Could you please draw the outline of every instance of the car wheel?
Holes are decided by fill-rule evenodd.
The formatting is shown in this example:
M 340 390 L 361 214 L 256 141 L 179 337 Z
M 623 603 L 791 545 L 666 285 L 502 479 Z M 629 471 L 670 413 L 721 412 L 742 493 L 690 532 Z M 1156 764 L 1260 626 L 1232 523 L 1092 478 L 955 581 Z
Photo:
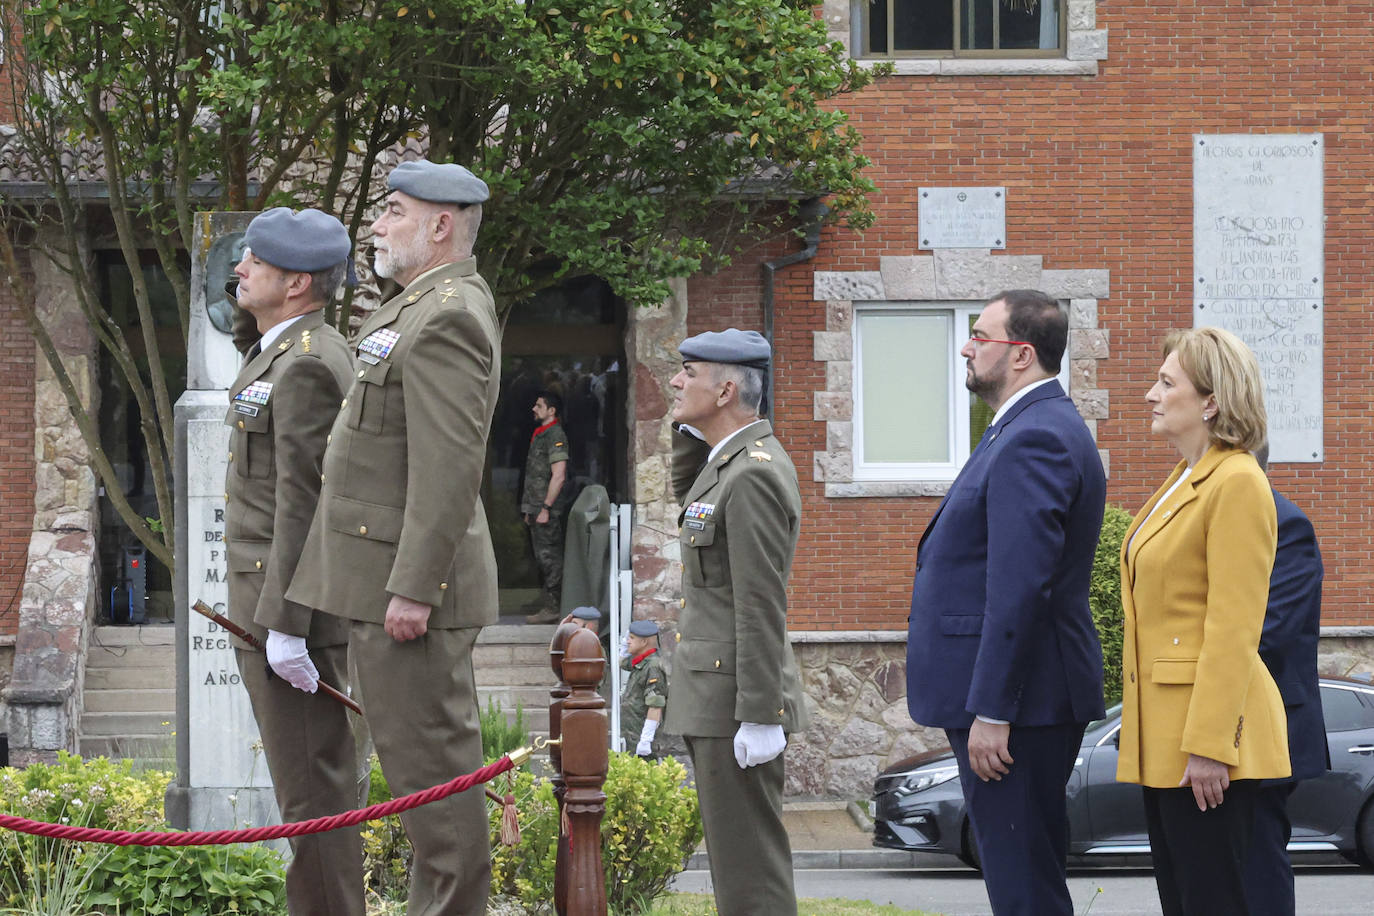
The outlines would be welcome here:
M 1367 868 L 1374 868 L 1374 799 L 1371 799 L 1365 806 L 1357 822 L 1357 836 L 1359 864 Z
M 961 839 L 961 851 L 957 857 L 970 868 L 981 871 L 981 863 L 979 858 L 970 819 L 965 818 L 963 823 Z

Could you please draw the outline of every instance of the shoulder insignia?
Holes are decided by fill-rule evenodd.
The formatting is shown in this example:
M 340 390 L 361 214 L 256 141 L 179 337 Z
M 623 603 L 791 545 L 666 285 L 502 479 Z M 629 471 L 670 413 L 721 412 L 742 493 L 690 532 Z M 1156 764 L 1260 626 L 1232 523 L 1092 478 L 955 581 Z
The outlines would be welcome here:
M 446 302 L 450 299 L 460 295 L 460 291 L 455 288 L 440 290 L 439 294 L 441 302 Z
M 766 461 L 770 463 L 772 459 L 771 455 L 763 451 L 751 451 L 749 454 L 751 458 L 761 462 Z
M 301 347 L 303 353 L 311 353 L 311 345 L 310 330 L 303 330 L 301 336 Z

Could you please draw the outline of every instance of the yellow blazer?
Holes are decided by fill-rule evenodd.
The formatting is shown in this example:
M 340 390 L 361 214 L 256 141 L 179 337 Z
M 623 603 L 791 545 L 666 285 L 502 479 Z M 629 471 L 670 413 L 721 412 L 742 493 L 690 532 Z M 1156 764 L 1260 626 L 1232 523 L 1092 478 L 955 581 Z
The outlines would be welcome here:
M 1232 779 L 1273 778 L 1290 776 L 1285 713 L 1280 693 L 1258 653 L 1276 544 L 1276 507 L 1266 478 L 1248 451 L 1214 444 L 1194 467 L 1191 474 L 1150 516 L 1150 511 L 1186 468 L 1183 461 L 1138 513 L 1127 532 L 1121 555 L 1124 612 L 1123 701 L 1117 779 L 1158 788 L 1172 788 L 1180 782 L 1190 753 L 1227 763 Z

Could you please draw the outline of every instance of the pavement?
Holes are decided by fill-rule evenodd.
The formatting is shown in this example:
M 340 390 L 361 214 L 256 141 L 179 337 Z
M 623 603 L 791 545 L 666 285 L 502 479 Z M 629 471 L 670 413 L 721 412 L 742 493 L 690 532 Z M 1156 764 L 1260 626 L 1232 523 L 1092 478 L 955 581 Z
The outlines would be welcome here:
M 802 801 L 784 802 L 783 821 L 791 842 L 794 868 L 801 869 L 909 868 L 919 864 L 918 853 L 872 847 L 872 822 L 856 802 L 834 801 Z M 706 870 L 709 866 L 703 843 L 690 858 L 687 865 L 688 870 Z

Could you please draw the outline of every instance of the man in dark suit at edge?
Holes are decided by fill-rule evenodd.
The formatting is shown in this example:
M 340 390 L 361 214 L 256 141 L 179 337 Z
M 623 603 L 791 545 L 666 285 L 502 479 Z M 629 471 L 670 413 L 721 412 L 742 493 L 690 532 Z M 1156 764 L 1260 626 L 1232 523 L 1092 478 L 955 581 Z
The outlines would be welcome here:
M 1289 779 L 1264 780 L 1255 803 L 1253 834 L 1246 866 L 1247 902 L 1252 916 L 1291 916 L 1296 912 L 1292 865 L 1286 849 L 1292 833 L 1286 805 L 1299 780 L 1317 777 L 1329 769 L 1330 761 L 1320 698 L 1317 663 L 1324 570 L 1314 528 L 1303 512 L 1287 498 L 1274 491 L 1278 525 L 1277 545 L 1259 651 L 1281 693 L 1285 707 L 1292 773 Z M 1268 444 L 1254 453 L 1261 468 L 1267 470 Z
M 985 435 L 956 478 L 921 538 L 914 580 L 908 642 L 908 706 L 915 722 L 945 729 L 953 747 L 989 898 L 995 914 L 1072 914 L 1065 875 L 1068 830 L 1065 791 L 1087 722 L 1103 716 L 1102 657 L 1088 602 L 1090 578 L 1105 503 L 1105 475 L 1091 434 L 1056 379 L 1067 343 L 1067 316 L 1060 304 L 1037 290 L 1010 290 L 988 301 L 961 352 L 967 362 L 966 386 L 997 412 Z

